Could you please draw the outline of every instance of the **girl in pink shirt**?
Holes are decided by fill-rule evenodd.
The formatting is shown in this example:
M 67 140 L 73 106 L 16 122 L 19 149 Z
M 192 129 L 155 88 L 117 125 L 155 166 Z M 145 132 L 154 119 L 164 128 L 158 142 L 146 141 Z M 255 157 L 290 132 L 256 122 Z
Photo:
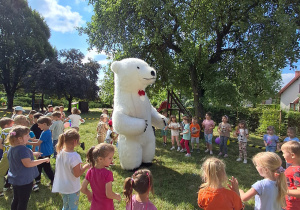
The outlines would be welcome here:
M 149 197 L 149 192 L 151 191 L 153 195 L 153 178 L 151 173 L 150 170 L 146 169 L 140 169 L 134 173 L 132 177 L 129 177 L 125 179 L 124 186 L 124 190 L 123 192 L 126 198 L 127 205 L 126 206 L 126 210 L 145 210 L 143 209 L 152 210 L 157 210 L 157 208 L 150 202 Z M 138 193 L 136 195 L 132 195 L 133 189 Z
M 112 163 L 114 152 L 114 146 L 110 144 L 105 143 L 101 143 L 97 145 L 90 148 L 87 154 L 87 160 L 90 164 L 92 168 L 88 170 L 85 178 L 82 183 L 81 192 L 87 195 L 88 199 L 91 203 L 91 210 L 97 209 L 114 210 L 113 198 L 121 202 L 121 196 L 118 194 L 113 192 L 112 189 L 113 175 L 111 171 L 105 168 Z M 88 189 L 88 183 L 91 186 L 92 192 Z

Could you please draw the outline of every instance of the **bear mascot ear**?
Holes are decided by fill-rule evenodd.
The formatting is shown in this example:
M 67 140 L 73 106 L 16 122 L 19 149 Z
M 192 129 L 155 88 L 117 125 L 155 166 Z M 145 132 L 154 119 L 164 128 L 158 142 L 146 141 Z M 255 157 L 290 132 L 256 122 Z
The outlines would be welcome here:
M 114 73 L 118 74 L 118 70 L 119 71 L 122 64 L 120 61 L 114 61 L 111 65 L 111 69 Z

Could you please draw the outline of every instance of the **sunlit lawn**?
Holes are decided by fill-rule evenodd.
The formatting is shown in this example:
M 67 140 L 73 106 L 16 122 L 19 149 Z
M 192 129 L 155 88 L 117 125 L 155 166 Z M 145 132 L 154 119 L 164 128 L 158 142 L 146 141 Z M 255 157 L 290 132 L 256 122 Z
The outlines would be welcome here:
M 203 140 L 201 142 L 201 154 L 193 153 L 191 158 L 184 157 L 184 154 L 174 151 L 170 151 L 170 135 L 168 138 L 168 143 L 167 147 L 162 147 L 162 140 L 160 136 L 160 131 L 156 131 L 157 143 L 156 155 L 153 164 L 150 168 L 154 177 L 154 185 L 155 195 L 150 197 L 151 201 L 155 204 L 158 209 L 166 210 L 169 209 L 199 209 L 197 205 L 197 192 L 201 182 L 199 174 L 201 164 L 208 155 L 203 151 L 205 150 Z M 241 188 L 245 189 L 249 189 L 251 185 L 261 178 L 258 174 L 250 159 L 254 154 L 263 150 L 253 147 L 248 147 L 248 165 L 235 161 L 238 154 L 238 146 L 236 142 L 232 142 L 229 146 L 229 157 L 224 159 L 227 165 L 227 172 L 229 177 L 234 176 L 238 178 Z M 40 209 L 62 209 L 62 200 L 59 194 L 53 194 L 48 186 L 49 181 L 44 175 L 38 192 L 32 192 L 28 207 L 29 210 Z M 84 151 L 80 148 L 77 148 L 77 152 L 81 155 L 83 161 L 85 162 L 86 152 L 91 146 L 96 145 L 96 128 L 100 114 L 99 109 L 95 109 L 88 114 L 82 114 L 82 117 L 87 118 L 85 123 L 80 125 L 80 129 L 81 141 L 86 142 L 86 151 Z M 132 175 L 132 172 L 122 170 L 119 164 L 118 155 L 116 150 L 114 164 L 111 168 L 114 175 L 113 189 L 115 192 L 122 193 L 123 183 L 125 178 Z M 12 198 L 12 191 L 7 191 L 4 198 L 0 198 L 0 209 L 9 209 Z M 89 209 L 90 205 L 85 195 L 81 194 L 80 199 L 79 209 Z M 251 135 L 249 142 L 258 145 L 262 145 L 262 137 Z M 115 209 L 125 209 L 125 201 L 120 202 L 114 201 Z M 254 200 L 246 204 L 246 209 L 253 209 Z M 214 142 L 214 154 L 217 155 L 219 150 Z M 55 167 L 55 159 L 51 159 L 51 163 L 54 170 Z M 3 116 L 4 112 L 0 112 L 0 116 Z M 83 181 L 84 175 L 81 178 Z

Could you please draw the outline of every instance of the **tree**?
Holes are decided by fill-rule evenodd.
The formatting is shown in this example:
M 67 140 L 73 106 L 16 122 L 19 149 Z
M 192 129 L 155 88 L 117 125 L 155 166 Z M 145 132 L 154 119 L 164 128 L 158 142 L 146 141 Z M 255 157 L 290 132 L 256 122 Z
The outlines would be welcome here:
M 88 100 L 95 100 L 98 96 L 99 87 L 97 85 L 98 77 L 98 73 L 100 66 L 96 61 L 89 59 L 87 63 L 83 63 L 82 60 L 84 57 L 83 53 L 76 49 L 71 49 L 69 50 L 61 50 L 59 53 L 59 58 L 51 60 L 39 65 L 29 71 L 27 77 L 23 80 L 23 84 L 29 92 L 33 93 L 37 91 L 51 96 L 55 96 L 59 98 L 65 97 L 69 103 L 68 107 L 68 111 L 71 111 L 71 104 L 73 99 L 76 98 Z
M 296 30 L 298 16 L 294 2 L 257 0 L 241 0 L 237 1 L 229 0 L 177 0 L 173 1 L 167 0 L 148 1 L 124 0 L 117 1 L 109 0 L 89 0 L 94 6 L 95 14 L 85 28 L 81 28 L 81 32 L 87 33 L 91 47 L 96 47 L 99 51 L 103 50 L 109 53 L 121 53 L 121 57 L 137 57 L 145 60 L 157 69 L 158 75 L 158 80 L 154 87 L 159 88 L 168 86 L 193 93 L 196 116 L 204 115 L 204 106 L 210 103 L 217 104 L 228 104 L 238 107 L 243 99 L 256 103 L 262 98 L 274 94 L 279 87 L 276 82 L 280 77 L 280 69 L 288 64 L 292 64 L 299 59 L 299 46 L 298 42 L 300 33 Z
M 32 11 L 28 6 L 27 0 L 7 0 L 3 1 L 0 1 L 0 81 L 3 85 L 7 96 L 7 108 L 12 110 L 13 104 L 14 93 L 20 88 L 20 81 L 26 74 L 28 70 L 36 64 L 43 62 L 48 57 L 53 55 L 54 51 L 47 39 L 50 39 L 50 31 L 46 23 L 36 11 Z

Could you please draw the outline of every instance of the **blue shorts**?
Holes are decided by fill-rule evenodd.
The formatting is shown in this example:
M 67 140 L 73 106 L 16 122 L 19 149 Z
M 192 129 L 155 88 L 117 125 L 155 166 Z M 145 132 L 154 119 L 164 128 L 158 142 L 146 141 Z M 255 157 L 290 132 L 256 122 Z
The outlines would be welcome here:
M 77 210 L 78 208 L 79 203 L 79 199 L 80 191 L 77 192 L 72 194 L 61 194 L 63 199 L 63 206 L 62 210 Z
M 266 146 L 266 151 L 269 152 L 276 152 L 277 147 L 275 146 Z
M 204 134 L 205 140 L 206 143 L 211 144 L 212 144 L 212 140 L 213 134 Z
M 161 133 L 162 136 L 167 136 L 167 130 L 163 130 L 162 128 Z

